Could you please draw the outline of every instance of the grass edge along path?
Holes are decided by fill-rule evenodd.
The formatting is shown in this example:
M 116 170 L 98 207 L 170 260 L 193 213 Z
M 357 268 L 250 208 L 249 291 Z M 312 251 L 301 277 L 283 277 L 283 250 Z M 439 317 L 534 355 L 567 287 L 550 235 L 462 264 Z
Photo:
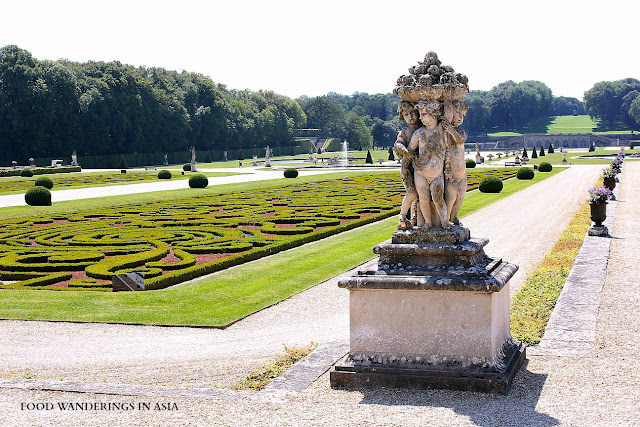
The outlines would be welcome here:
M 372 251 L 373 246 L 388 239 L 397 225 L 396 216 L 345 232 L 258 260 L 227 269 L 193 281 L 159 291 L 104 293 L 65 291 L 13 290 L 7 289 L 0 291 L 0 319 L 12 319 L 166 325 L 225 327 L 255 312 L 275 304 L 295 294 L 353 268 L 375 257 Z M 481 193 L 477 190 L 467 193 L 461 214 L 466 215 L 560 172 L 560 167 L 549 173 L 538 173 L 532 181 L 512 179 L 504 182 L 503 192 L 496 194 Z
M 570 221 L 568 226 L 562 233 L 551 250 L 545 256 L 542 262 L 529 273 L 519 291 L 511 300 L 511 331 L 513 338 L 529 345 L 537 345 L 542 339 L 549 319 L 586 236 L 587 230 L 591 224 L 589 204 L 584 203 Z

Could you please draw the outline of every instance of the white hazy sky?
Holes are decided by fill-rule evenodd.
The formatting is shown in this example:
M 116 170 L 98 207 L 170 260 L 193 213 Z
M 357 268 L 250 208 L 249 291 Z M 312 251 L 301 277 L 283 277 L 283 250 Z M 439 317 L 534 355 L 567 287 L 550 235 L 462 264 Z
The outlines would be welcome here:
M 631 77 L 640 78 L 640 61 L 637 48 L 640 14 L 640 3 L 634 0 L 477 1 L 453 0 L 403 2 L 332 0 L 318 1 L 254 0 L 202 1 L 189 0 L 165 1 L 110 0 L 106 1 L 15 1 L 4 2 L 0 10 L 0 46 L 14 44 L 29 51 L 38 59 L 85 61 L 118 61 L 138 66 L 155 66 L 201 73 L 233 89 L 272 90 L 290 97 L 323 95 L 330 91 L 346 94 L 355 92 L 384 93 L 392 91 L 397 77 L 431 50 L 436 51 L 443 62 L 468 75 L 471 89 L 487 90 L 503 81 L 539 80 L 547 84 L 556 96 L 570 96 L 579 98 L 597 82 Z

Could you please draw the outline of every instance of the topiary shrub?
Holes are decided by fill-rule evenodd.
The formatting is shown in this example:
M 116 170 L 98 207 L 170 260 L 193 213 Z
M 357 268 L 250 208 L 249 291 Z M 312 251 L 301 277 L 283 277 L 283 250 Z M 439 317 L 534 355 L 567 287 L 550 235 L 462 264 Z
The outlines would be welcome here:
M 552 154 L 554 153 L 554 149 L 552 144 L 550 142 L 549 145 L 547 152 L 548 154 Z
M 487 193 L 500 193 L 503 188 L 503 184 L 501 180 L 495 177 L 489 176 L 482 179 L 480 183 L 478 189 L 479 187 L 480 192 Z
M 591 152 L 595 151 L 595 147 L 592 142 L 589 147 L 588 151 Z
M 634 142 L 635 141 L 631 140 L 629 145 L 629 149 L 632 150 L 635 148 Z
M 172 177 L 172 175 L 170 171 L 168 170 L 160 170 L 158 173 L 158 178 L 161 179 L 171 179 Z
M 543 145 L 542 144 L 539 152 L 539 155 L 540 157 L 545 156 L 545 153 Z
M 466 168 L 474 168 L 476 167 L 476 163 L 475 161 L 471 159 L 467 159 L 466 162 Z
M 35 206 L 51 206 L 51 195 L 50 190 L 46 188 L 41 186 L 35 186 L 29 189 L 25 194 L 25 201 L 28 205 Z
M 294 168 L 286 168 L 284 172 L 284 177 L 287 178 L 296 178 L 298 175 L 298 171 Z
M 190 163 L 185 163 L 182 168 L 184 172 L 185 171 L 189 171 L 191 170 L 191 166 Z
M 25 177 L 32 177 L 34 175 L 32 171 L 29 169 L 24 169 L 20 172 L 20 176 Z
M 528 154 L 526 148 L 527 147 L 523 147 L 522 156 L 520 157 L 527 157 L 528 159 Z
M 367 155 L 365 161 L 366 164 L 373 164 L 373 160 L 369 149 L 367 152 Z
M 543 162 L 539 164 L 538 169 L 541 172 L 551 172 L 552 170 L 552 166 L 550 163 L 546 162 Z
M 189 187 L 194 188 L 206 188 L 208 185 L 208 179 L 205 175 L 201 174 L 193 174 L 189 179 Z
M 534 172 L 531 168 L 525 167 L 521 167 L 517 172 L 516 176 L 518 180 L 530 180 L 534 178 Z
M 535 145 L 533 148 L 532 154 L 532 158 L 538 158 L 538 154 L 537 153 Z
M 35 182 L 35 186 L 46 187 L 44 188 L 51 189 L 54 185 L 54 184 L 51 178 L 45 176 L 41 176 L 37 178 Z
M 391 161 L 395 161 L 395 159 L 394 152 L 392 147 L 389 147 L 388 153 L 389 152 L 388 160 Z

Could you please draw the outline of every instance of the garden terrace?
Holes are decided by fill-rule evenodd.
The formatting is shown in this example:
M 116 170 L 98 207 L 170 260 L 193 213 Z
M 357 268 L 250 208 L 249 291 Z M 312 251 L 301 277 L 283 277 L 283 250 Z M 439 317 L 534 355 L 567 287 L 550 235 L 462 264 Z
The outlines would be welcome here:
M 34 218 L 24 218 L 0 221 L 0 280 L 14 282 L 0 285 L 0 289 L 111 290 L 111 275 L 134 271 L 144 271 L 146 289 L 159 289 L 310 242 L 397 214 L 404 191 L 398 173 L 358 176 L 265 189 L 260 192 L 245 191 L 225 194 L 208 194 L 188 199 L 147 203 Z M 485 170 L 469 173 L 469 189 L 475 188 L 480 177 L 488 174 L 506 179 L 516 175 L 512 170 Z

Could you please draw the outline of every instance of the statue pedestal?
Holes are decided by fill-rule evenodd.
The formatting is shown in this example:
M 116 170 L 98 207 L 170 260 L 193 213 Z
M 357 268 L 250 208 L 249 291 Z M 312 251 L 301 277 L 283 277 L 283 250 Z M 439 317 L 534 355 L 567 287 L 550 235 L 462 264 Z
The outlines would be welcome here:
M 346 361 L 337 365 L 330 375 L 332 387 L 385 386 L 389 387 L 436 388 L 507 393 L 513 378 L 525 359 L 525 348 L 511 339 L 509 327 L 509 280 L 517 270 L 517 266 L 486 255 L 483 249 L 488 239 L 471 239 L 467 228 L 456 226 L 449 230 L 438 229 L 394 232 L 392 241 L 376 246 L 373 251 L 381 256 L 376 270 L 360 270 L 356 275 L 339 281 L 339 286 L 350 290 L 350 351 Z

